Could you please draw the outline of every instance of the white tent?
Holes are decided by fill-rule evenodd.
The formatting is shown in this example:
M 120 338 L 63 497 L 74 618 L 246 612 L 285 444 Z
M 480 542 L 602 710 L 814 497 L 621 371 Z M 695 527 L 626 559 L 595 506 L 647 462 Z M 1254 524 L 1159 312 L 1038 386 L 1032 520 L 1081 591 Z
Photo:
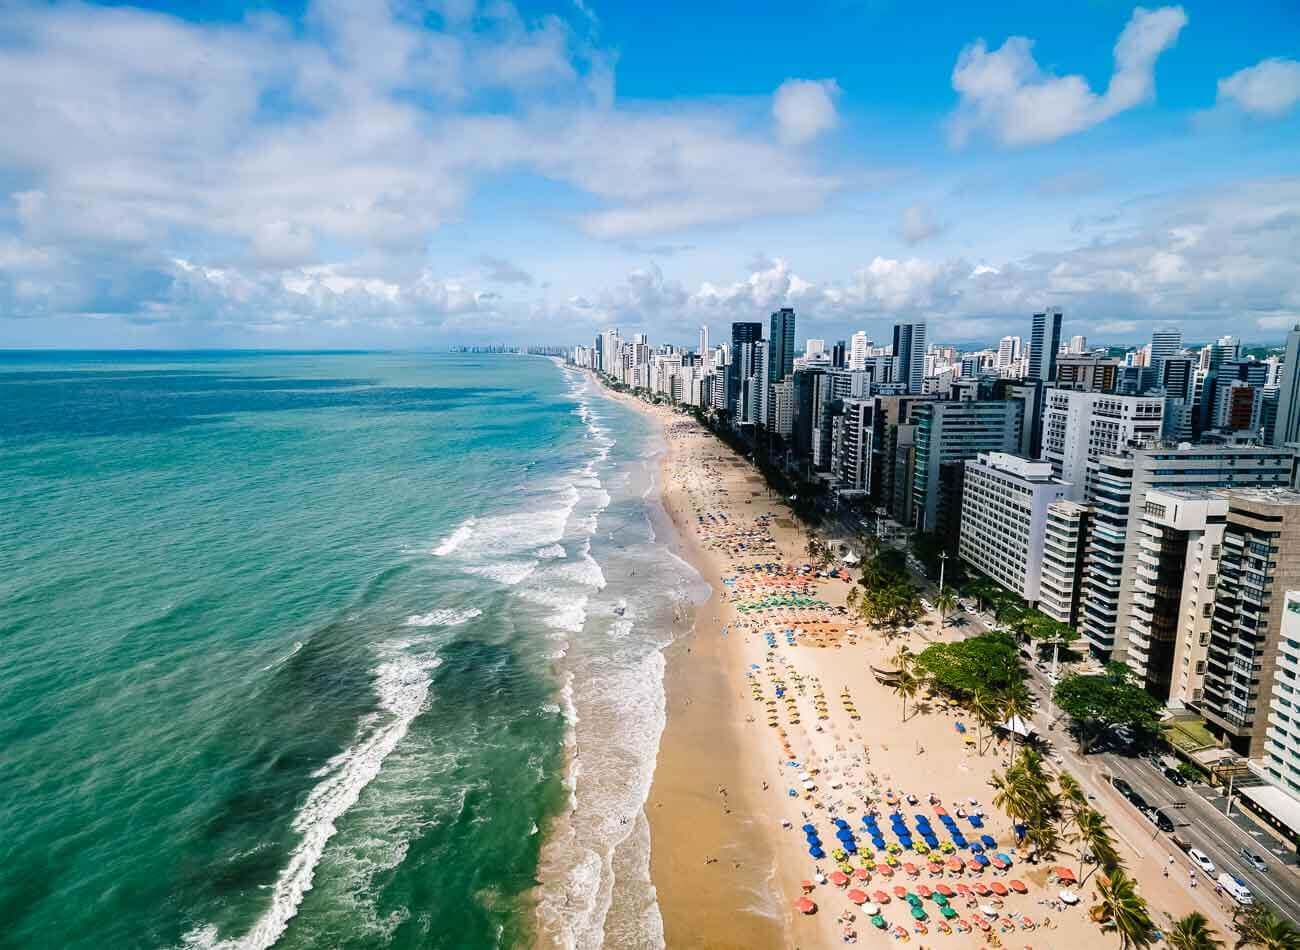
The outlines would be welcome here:
M 1015 733 L 1023 737 L 1028 737 L 1036 731 L 1032 725 L 1018 716 L 1014 716 L 1003 723 L 999 727 L 1006 731 Z
M 860 559 L 856 554 L 851 551 L 844 555 L 841 559 L 845 564 L 852 565 L 859 563 Z

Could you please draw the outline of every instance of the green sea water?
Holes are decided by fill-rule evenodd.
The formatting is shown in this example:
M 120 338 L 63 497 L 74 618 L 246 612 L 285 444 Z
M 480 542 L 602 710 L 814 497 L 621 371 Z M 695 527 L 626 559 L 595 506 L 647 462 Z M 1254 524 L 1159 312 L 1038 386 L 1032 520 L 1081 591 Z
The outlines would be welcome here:
M 662 693 L 614 689 L 619 676 L 662 676 L 663 596 L 616 614 L 609 604 L 637 602 L 640 580 L 624 591 L 604 577 L 649 578 L 680 593 L 690 581 L 657 540 L 642 466 L 648 443 L 644 424 L 547 360 L 500 356 L 348 353 L 22 354 L 0 354 L 0 890 L 0 945 L 18 947 L 480 947 L 528 945 L 538 926 L 559 928 L 573 945 L 597 945 L 608 927 L 629 927 L 627 945 L 658 945 L 652 891 L 632 898 L 639 912 L 622 918 L 612 873 L 615 846 L 644 832 L 640 811 L 661 723 Z M 623 750 L 576 770 L 583 727 L 597 743 L 612 703 L 639 696 L 621 726 L 635 731 Z M 607 843 L 586 844 L 586 821 L 616 821 Z M 543 848 L 547 830 L 563 825 L 570 840 Z

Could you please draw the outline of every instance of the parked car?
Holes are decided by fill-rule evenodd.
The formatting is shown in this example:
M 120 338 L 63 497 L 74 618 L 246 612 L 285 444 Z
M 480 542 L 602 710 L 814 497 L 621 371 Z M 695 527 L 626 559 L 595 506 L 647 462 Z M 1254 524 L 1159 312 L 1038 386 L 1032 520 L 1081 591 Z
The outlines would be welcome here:
M 1187 780 L 1175 769 L 1166 767 L 1163 770 L 1164 777 L 1173 784 L 1179 787 L 1187 787 Z
M 1249 849 L 1243 847 L 1239 852 L 1247 862 L 1258 871 L 1265 872 L 1268 870 L 1268 866 L 1263 857 L 1257 853 Z
M 1153 809 L 1149 816 L 1161 832 L 1171 833 L 1176 829 L 1172 819 L 1162 811 L 1157 809 Z
M 1140 811 L 1147 815 L 1152 809 L 1152 807 L 1139 792 L 1134 791 L 1129 797 L 1130 802 Z
M 1194 847 L 1188 850 L 1188 855 L 1191 859 L 1206 875 L 1213 876 L 1216 871 L 1216 867 L 1209 857 L 1204 852 Z
M 1234 901 L 1243 906 L 1249 906 L 1253 904 L 1253 894 L 1243 881 L 1225 872 L 1220 874 L 1217 879 L 1217 883 Z
M 1116 778 L 1112 780 L 1113 787 L 1122 795 L 1126 798 L 1131 798 L 1134 792 L 1130 784 L 1122 778 Z

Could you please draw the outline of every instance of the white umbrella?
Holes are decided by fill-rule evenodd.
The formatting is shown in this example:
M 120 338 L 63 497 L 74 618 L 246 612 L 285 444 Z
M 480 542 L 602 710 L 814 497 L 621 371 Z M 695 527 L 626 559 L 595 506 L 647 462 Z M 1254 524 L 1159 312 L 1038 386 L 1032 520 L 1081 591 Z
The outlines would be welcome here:
M 874 916 L 881 913 L 881 907 L 877 904 L 873 902 L 867 902 L 861 906 L 862 912 L 868 916 Z
M 1077 904 L 1080 901 L 1078 895 L 1067 889 L 1063 889 L 1058 893 L 1059 898 L 1065 903 L 1071 905 Z
M 980 912 L 989 918 L 996 918 L 998 914 L 997 910 L 990 905 L 979 905 Z
M 1034 733 L 1034 727 L 1024 719 L 1018 716 L 1014 716 L 1001 724 L 1002 730 L 1013 732 L 1023 737 L 1028 737 Z

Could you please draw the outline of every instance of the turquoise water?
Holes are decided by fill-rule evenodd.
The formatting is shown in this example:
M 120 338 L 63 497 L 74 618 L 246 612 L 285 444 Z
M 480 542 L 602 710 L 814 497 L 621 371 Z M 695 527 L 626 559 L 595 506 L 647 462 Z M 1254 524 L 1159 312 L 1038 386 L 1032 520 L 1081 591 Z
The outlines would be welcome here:
M 25 947 L 479 947 L 528 945 L 539 928 L 578 947 L 619 936 L 626 945 L 658 945 L 657 914 L 645 875 L 643 799 L 662 722 L 662 657 L 673 602 L 692 595 L 697 580 L 669 555 L 649 484 L 651 438 L 642 419 L 592 392 L 589 381 L 540 358 L 406 354 L 8 354 L 0 354 L 0 771 L 0 944 Z

